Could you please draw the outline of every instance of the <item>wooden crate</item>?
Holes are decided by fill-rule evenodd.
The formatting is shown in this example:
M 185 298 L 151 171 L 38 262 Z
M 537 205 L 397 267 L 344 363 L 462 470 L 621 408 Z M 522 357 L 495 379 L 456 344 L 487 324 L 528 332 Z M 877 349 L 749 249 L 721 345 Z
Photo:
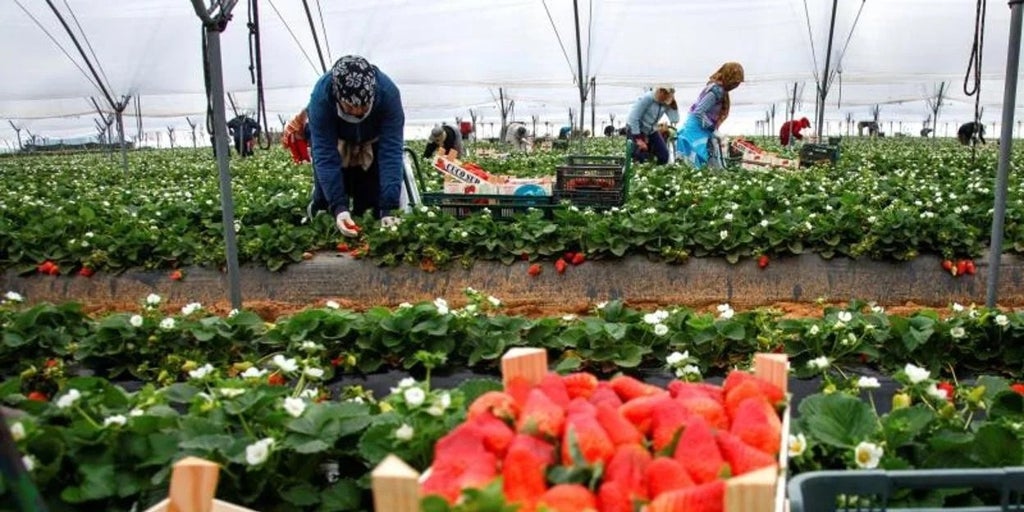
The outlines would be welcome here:
M 783 413 L 778 466 L 766 468 L 726 480 L 725 512 L 783 512 L 785 508 L 786 471 L 790 422 L 790 409 L 788 405 Z M 389 455 L 371 473 L 374 510 L 381 512 L 418 512 L 420 501 L 419 488 L 421 475 L 397 457 Z M 546 350 L 534 348 L 513 348 L 503 356 L 501 362 L 503 381 L 506 386 L 513 377 L 523 377 L 532 384 L 537 384 L 549 370 Z M 788 389 L 789 362 L 785 354 L 756 354 L 754 360 L 754 374 L 778 386 L 786 393 Z
M 188 457 L 174 463 L 168 497 L 144 512 L 256 512 L 256 511 L 219 500 L 214 498 L 219 477 L 219 467 L 216 463 L 195 457 Z

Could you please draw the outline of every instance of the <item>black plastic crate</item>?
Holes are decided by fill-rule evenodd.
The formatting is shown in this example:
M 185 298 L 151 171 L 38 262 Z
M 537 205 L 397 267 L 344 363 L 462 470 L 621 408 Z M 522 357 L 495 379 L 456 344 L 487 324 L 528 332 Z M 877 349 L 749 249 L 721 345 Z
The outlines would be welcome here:
M 556 201 L 568 201 L 577 206 L 592 207 L 609 207 L 620 206 L 625 202 L 626 193 L 627 171 L 628 167 L 626 158 L 618 156 L 569 155 L 565 165 L 556 167 L 555 196 Z
M 809 167 L 821 163 L 828 163 L 834 166 L 839 157 L 839 150 L 838 146 L 807 143 L 800 148 L 799 155 L 800 167 Z
M 516 215 L 527 214 L 531 208 L 542 211 L 545 217 L 550 218 L 552 214 L 552 209 L 557 206 L 552 196 L 520 196 L 510 195 L 464 194 L 425 193 L 420 196 L 424 205 L 438 207 L 442 212 L 450 214 L 458 218 L 464 218 L 482 212 L 486 209 L 495 219 L 506 220 L 511 219 Z
M 568 191 L 556 191 L 554 198 L 556 203 L 567 201 L 574 205 L 585 207 L 608 208 L 622 206 L 625 201 L 625 193 L 621 190 L 572 190 Z

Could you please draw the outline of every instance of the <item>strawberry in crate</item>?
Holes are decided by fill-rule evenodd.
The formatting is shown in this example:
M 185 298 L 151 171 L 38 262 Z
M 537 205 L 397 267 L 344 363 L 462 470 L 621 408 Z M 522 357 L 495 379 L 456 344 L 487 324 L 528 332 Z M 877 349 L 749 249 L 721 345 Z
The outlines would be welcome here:
M 486 508 L 496 510 L 571 512 L 629 512 L 724 511 L 727 480 L 759 469 L 777 467 L 783 428 L 779 413 L 786 402 L 784 390 L 752 374 L 738 370 L 729 373 L 722 386 L 696 382 L 674 381 L 665 389 L 622 375 L 603 382 L 587 372 L 567 375 L 546 374 L 533 386 L 521 377 L 506 379 L 505 391 L 485 393 L 469 406 L 466 421 L 436 443 L 432 468 L 420 488 L 426 510 L 477 510 L 482 502 L 504 501 L 507 508 Z

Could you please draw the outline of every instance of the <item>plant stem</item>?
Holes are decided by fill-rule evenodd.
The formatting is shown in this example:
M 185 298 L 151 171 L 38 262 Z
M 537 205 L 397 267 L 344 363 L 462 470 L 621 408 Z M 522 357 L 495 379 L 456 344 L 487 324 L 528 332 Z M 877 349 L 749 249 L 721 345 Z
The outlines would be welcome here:
M 85 412 L 78 404 L 74 405 L 75 410 L 81 414 L 81 415 L 89 424 L 95 428 L 100 429 L 103 427 L 96 422 L 96 421 L 92 419 L 90 415 Z

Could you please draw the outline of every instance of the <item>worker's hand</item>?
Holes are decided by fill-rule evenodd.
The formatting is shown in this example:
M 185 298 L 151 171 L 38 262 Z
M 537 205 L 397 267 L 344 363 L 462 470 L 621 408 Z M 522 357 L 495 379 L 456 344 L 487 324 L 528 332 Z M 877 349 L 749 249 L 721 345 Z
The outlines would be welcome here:
M 400 218 L 392 216 L 385 216 L 381 218 L 381 226 L 384 228 L 389 228 L 394 226 L 398 226 L 401 222 Z
M 341 234 L 347 237 L 354 237 L 358 236 L 360 232 L 360 228 L 351 218 L 350 212 L 346 211 L 342 211 L 336 217 L 336 224 Z
M 673 98 L 669 104 L 667 105 L 668 107 L 669 108 L 673 110 L 678 110 L 678 108 L 676 100 Z
M 648 151 L 648 146 L 645 139 L 641 138 L 638 138 L 634 140 L 637 147 L 641 152 L 645 152 Z

